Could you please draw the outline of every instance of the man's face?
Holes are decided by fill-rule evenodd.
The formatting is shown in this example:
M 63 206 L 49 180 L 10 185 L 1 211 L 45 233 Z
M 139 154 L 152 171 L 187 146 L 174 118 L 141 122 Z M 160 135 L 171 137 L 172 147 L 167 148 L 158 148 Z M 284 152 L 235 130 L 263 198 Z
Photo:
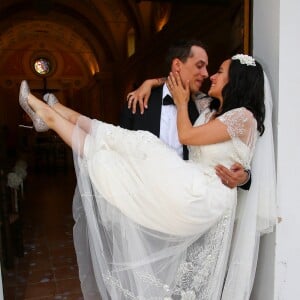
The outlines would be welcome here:
M 200 91 L 203 82 L 208 76 L 207 68 L 208 62 L 208 57 L 206 51 L 202 48 L 198 46 L 192 46 L 191 51 L 191 56 L 187 58 L 186 62 L 183 62 L 178 59 L 176 61 L 173 65 L 173 72 L 176 71 L 180 74 L 183 83 L 184 85 L 188 79 L 189 82 L 190 92 L 195 93 Z

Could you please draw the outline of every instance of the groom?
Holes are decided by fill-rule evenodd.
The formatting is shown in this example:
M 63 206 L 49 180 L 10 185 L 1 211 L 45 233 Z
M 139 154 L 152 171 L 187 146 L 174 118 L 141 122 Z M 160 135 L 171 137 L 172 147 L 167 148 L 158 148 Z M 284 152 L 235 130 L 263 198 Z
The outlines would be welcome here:
M 127 106 L 122 112 L 120 122 L 121 127 L 133 130 L 144 130 L 149 131 L 157 136 L 167 144 L 176 150 L 177 153 L 184 159 L 188 159 L 188 150 L 186 146 L 180 144 L 177 131 L 177 113 L 176 106 L 172 102 L 171 95 L 165 83 L 163 86 L 152 89 L 148 104 L 148 108 L 141 115 L 137 106 L 137 113 L 133 113 Z M 197 40 L 188 40 L 186 41 L 180 41 L 172 45 L 169 49 L 167 60 L 170 67 L 170 71 L 174 73 L 179 72 L 183 82 L 189 81 L 189 86 L 191 94 L 199 93 L 203 82 L 208 76 L 207 66 L 208 64 L 208 55 L 202 42 Z M 216 168 L 217 174 L 221 179 L 224 184 L 231 188 L 239 186 L 244 189 L 249 189 L 251 182 L 249 175 L 240 164 L 235 164 L 230 170 L 221 165 Z M 188 104 L 189 117 L 192 123 L 198 118 L 199 114 L 195 101 L 191 100 Z

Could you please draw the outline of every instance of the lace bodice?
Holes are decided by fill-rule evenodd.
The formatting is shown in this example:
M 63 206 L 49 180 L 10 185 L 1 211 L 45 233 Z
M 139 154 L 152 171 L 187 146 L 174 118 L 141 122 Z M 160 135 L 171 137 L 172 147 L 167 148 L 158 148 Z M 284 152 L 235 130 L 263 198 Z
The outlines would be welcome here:
M 207 171 L 208 172 L 212 171 L 214 175 L 214 167 L 218 164 L 222 164 L 227 167 L 229 167 L 236 162 L 241 163 L 245 168 L 249 168 L 250 162 L 252 157 L 255 144 L 257 138 L 256 121 L 251 112 L 242 107 L 227 112 L 216 118 L 227 126 L 227 130 L 231 138 L 231 139 L 225 142 L 210 145 L 198 146 L 189 146 L 189 156 L 191 161 L 196 162 L 204 166 Z M 213 116 L 215 114 L 207 109 L 201 113 L 201 114 L 193 126 L 198 126 L 208 122 Z

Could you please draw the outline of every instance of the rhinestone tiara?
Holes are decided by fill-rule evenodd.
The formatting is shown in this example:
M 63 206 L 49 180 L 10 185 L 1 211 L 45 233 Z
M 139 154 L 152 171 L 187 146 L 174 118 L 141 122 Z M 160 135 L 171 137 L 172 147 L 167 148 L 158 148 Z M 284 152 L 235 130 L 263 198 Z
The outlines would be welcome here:
M 248 66 L 256 66 L 255 59 L 251 56 L 244 54 L 237 54 L 231 57 L 232 60 L 239 60 L 241 64 L 244 64 Z

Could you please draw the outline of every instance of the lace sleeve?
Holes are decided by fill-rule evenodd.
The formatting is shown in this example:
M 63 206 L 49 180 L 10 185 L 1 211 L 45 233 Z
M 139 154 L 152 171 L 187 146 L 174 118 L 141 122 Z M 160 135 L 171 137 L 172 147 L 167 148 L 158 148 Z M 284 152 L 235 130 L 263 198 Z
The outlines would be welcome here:
M 241 108 L 231 110 L 218 117 L 219 120 L 227 126 L 227 130 L 229 134 L 232 139 L 238 138 L 240 140 L 249 147 L 253 148 L 256 140 L 257 132 L 257 125 L 256 120 L 251 112 L 242 106 Z

